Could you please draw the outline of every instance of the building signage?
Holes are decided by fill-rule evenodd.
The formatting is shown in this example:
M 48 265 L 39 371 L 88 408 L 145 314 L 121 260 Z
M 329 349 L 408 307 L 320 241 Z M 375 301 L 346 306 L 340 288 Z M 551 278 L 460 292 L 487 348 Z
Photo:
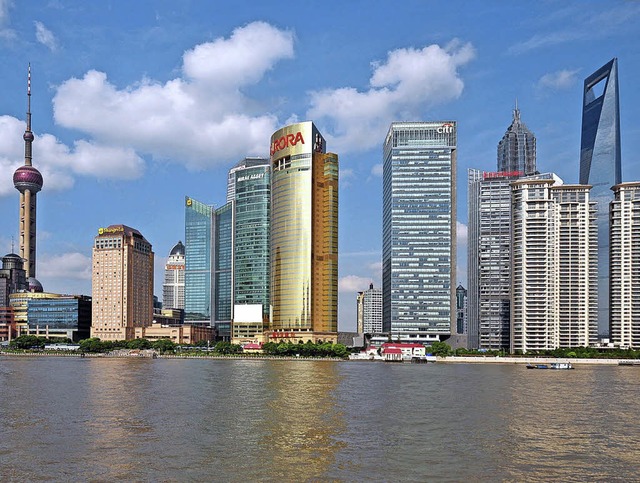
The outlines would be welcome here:
M 455 128 L 453 124 L 451 123 L 445 123 L 440 126 L 436 128 L 436 132 L 440 134 L 449 134 L 453 133 Z
M 271 338 L 275 339 L 284 338 L 295 338 L 297 333 L 293 332 L 275 332 L 275 331 L 271 333 Z
M 99 235 L 113 233 L 117 233 L 124 232 L 124 228 L 121 226 L 115 226 L 117 227 L 104 228 L 100 228 L 98 229 L 98 233 Z
M 250 175 L 241 176 L 237 178 L 237 182 L 241 182 L 249 180 L 261 179 L 264 178 L 264 172 L 261 172 L 263 173 L 259 173 Z
M 280 151 L 286 148 L 295 146 L 298 142 L 305 143 L 302 132 L 298 131 L 296 134 L 290 133 L 282 136 L 272 141 L 271 146 L 270 152 L 271 156 Z
M 524 174 L 523 173 L 522 171 L 500 171 L 496 172 L 483 172 L 483 179 L 488 179 L 508 177 L 520 177 Z

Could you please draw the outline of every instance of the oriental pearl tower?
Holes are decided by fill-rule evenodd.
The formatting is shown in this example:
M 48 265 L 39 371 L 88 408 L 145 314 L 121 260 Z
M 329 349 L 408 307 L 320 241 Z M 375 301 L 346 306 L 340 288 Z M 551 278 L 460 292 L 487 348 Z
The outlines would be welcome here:
M 25 261 L 25 267 L 26 275 L 29 280 L 29 291 L 42 291 L 42 287 L 36 278 L 36 204 L 37 194 L 43 187 L 43 178 L 41 174 L 32 164 L 32 144 L 34 136 L 31 130 L 31 111 L 30 107 L 31 95 L 31 70 L 29 64 L 27 89 L 28 105 L 26 124 L 26 128 L 23 138 L 25 142 L 25 165 L 17 169 L 13 176 L 14 186 L 20 193 L 19 231 L 20 255 Z

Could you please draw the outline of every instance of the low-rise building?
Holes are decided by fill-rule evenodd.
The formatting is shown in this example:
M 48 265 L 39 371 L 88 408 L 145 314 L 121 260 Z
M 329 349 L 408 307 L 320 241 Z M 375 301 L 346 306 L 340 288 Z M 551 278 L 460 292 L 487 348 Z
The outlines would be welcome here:
M 215 329 L 211 327 L 207 327 L 200 325 L 183 324 L 181 325 L 165 325 L 154 323 L 151 326 L 135 328 L 135 338 L 139 339 L 143 338 L 152 341 L 163 339 L 167 339 L 177 344 L 195 344 L 202 341 L 215 341 L 216 336 Z

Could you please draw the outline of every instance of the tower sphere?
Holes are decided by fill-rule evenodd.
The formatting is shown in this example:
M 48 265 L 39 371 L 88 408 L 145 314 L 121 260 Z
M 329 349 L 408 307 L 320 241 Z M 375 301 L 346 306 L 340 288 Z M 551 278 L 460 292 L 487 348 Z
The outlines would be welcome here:
M 31 142 L 33 142 L 34 138 L 34 136 L 33 132 L 29 131 L 26 131 L 23 136 L 24 141 Z
M 40 172 L 35 168 L 31 166 L 20 166 L 15 172 L 13 176 L 14 187 L 21 192 L 21 193 L 28 189 L 33 193 L 37 193 L 42 189 L 43 183 L 43 178 Z

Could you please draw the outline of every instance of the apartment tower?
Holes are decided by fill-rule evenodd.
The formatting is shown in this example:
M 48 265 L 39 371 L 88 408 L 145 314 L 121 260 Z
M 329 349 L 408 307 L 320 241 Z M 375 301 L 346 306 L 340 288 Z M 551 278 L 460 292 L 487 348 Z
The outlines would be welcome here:
M 163 287 L 163 308 L 185 309 L 185 245 L 180 241 L 171 249 L 165 268 L 165 273 Z
M 97 337 L 103 340 L 133 340 L 136 327 L 144 327 L 152 324 L 153 310 L 154 255 L 151 245 L 138 230 L 124 225 L 112 225 L 106 228 L 100 228 L 94 242 L 92 261 L 92 298 L 91 337 Z
M 357 330 L 359 333 L 378 334 L 382 334 L 382 290 L 374 288 L 372 282 L 368 290 L 358 293 L 357 300 L 357 314 L 358 326 Z

